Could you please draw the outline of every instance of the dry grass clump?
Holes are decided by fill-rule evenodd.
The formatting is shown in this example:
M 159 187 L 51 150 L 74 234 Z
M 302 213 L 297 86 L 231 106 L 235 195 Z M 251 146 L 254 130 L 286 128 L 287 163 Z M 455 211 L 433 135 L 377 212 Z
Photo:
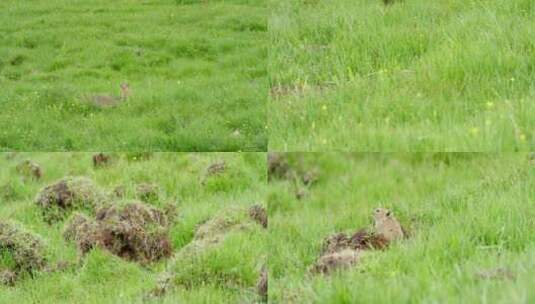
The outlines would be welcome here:
M 73 210 L 87 209 L 94 210 L 99 206 L 106 201 L 106 196 L 99 186 L 90 179 L 86 177 L 66 177 L 56 182 L 43 188 L 38 194 L 35 200 L 36 204 L 41 208 L 44 219 L 49 223 L 56 222 L 62 220 Z
M 84 254 L 94 247 L 98 246 L 105 249 L 118 256 L 127 260 L 139 262 L 143 264 L 150 263 L 171 256 L 172 252 L 171 243 L 169 239 L 169 220 L 163 211 L 139 202 L 134 201 L 121 205 L 112 205 L 98 209 L 94 221 L 79 213 L 73 215 L 66 226 L 64 232 L 64 239 L 75 241 L 80 251 Z
M 32 275 L 46 266 L 45 249 L 43 241 L 35 234 L 25 231 L 17 225 L 4 221 L 0 221 L 0 282 L 4 284 L 13 285 L 20 276 L 26 274 Z

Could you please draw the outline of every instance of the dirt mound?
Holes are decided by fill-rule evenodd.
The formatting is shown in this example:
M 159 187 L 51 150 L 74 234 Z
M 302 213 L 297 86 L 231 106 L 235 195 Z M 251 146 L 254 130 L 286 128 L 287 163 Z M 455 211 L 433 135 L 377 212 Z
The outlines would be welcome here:
M 323 242 L 322 249 L 322 254 L 329 254 L 337 252 L 343 250 L 347 249 L 358 250 L 366 250 L 383 249 L 388 246 L 388 242 L 383 236 L 372 233 L 363 228 L 358 231 L 351 236 L 345 233 L 337 233 L 327 237 Z
M 150 203 L 158 201 L 159 197 L 159 188 L 157 185 L 149 183 L 141 183 L 136 186 L 136 197 L 142 201 L 145 202 Z
M 45 252 L 45 248 L 41 239 L 37 236 L 20 228 L 16 225 L 5 221 L 0 221 L 0 281 L 5 284 L 14 284 L 16 280 L 20 275 L 27 274 L 32 275 L 46 266 Z
M 267 303 L 268 301 L 268 274 L 267 267 L 264 265 L 261 270 L 261 271 L 256 287 L 257 293 L 263 303 Z
M 30 160 L 25 160 L 17 165 L 16 168 L 17 172 L 27 178 L 29 178 L 35 180 L 39 180 L 42 176 L 43 173 L 40 166 L 36 163 Z
M 329 254 L 346 249 L 350 248 L 350 237 L 345 233 L 338 233 L 331 235 L 324 239 L 322 246 L 321 254 L 323 255 L 325 254 Z
M 99 246 L 124 259 L 139 262 L 143 264 L 169 257 L 172 253 L 171 243 L 169 239 L 169 221 L 166 215 L 160 210 L 139 202 L 130 202 L 123 205 L 113 205 L 101 208 L 97 212 L 95 220 L 90 219 L 80 214 L 74 214 L 66 226 L 64 232 L 64 239 L 75 241 L 81 252 L 85 253 L 95 246 Z
M 99 168 L 107 166 L 111 164 L 112 160 L 112 156 L 108 154 L 103 153 L 99 153 L 94 155 L 93 155 L 92 159 L 93 163 L 93 165 L 95 168 Z
M 352 249 L 358 249 L 362 250 L 371 249 L 371 250 L 376 249 L 385 249 L 389 243 L 387 239 L 383 236 L 379 234 L 369 232 L 365 229 L 361 229 L 352 236 L 350 240 L 350 245 Z
M 250 217 L 264 228 L 268 228 L 268 217 L 266 209 L 260 205 L 253 205 L 253 206 L 249 208 L 249 215 Z
M 84 177 L 66 177 L 51 185 L 45 187 L 39 192 L 35 200 L 38 206 L 41 207 L 44 219 L 50 223 L 64 219 L 71 210 L 82 209 L 86 209 L 93 210 L 105 201 L 106 197 L 104 193 L 91 179 Z
M 348 268 L 356 264 L 359 260 L 361 256 L 361 251 L 349 249 L 344 249 L 344 250 L 324 255 L 314 264 L 310 270 L 313 273 L 329 274 L 334 271 Z

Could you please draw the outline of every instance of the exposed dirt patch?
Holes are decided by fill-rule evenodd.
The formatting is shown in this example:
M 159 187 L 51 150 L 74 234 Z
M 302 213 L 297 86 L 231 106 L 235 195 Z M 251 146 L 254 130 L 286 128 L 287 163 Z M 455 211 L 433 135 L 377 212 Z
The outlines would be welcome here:
M 0 279 L 1 283 L 9 285 L 15 284 L 17 278 L 24 274 L 32 275 L 46 266 L 45 249 L 43 241 L 36 235 L 26 231 L 14 224 L 4 221 L 0 221 Z
M 328 254 L 336 252 L 347 249 L 360 250 L 366 250 L 383 249 L 388 246 L 388 242 L 385 238 L 380 235 L 368 231 L 367 229 L 363 228 L 358 231 L 350 236 L 345 233 L 337 233 L 332 235 L 328 237 L 323 241 L 322 250 L 322 254 Z
M 101 152 L 92 156 L 93 166 L 96 168 L 100 168 L 105 167 L 111 164 L 112 162 L 112 156 Z
M 65 239 L 75 241 L 80 251 L 85 253 L 95 246 L 99 246 L 124 259 L 144 264 L 156 261 L 171 256 L 172 252 L 171 243 L 169 239 L 169 220 L 163 211 L 139 202 L 130 202 L 122 206 L 116 205 L 99 208 L 94 221 L 79 213 L 74 214 L 66 226 L 64 232 Z
M 33 180 L 38 180 L 42 178 L 43 172 L 39 164 L 30 160 L 25 160 L 17 165 L 16 168 L 17 172 L 22 175 L 26 178 L 29 178 Z
M 264 228 L 268 228 L 268 217 L 266 209 L 260 205 L 253 205 L 253 206 L 249 208 L 249 216 Z
M 84 177 L 66 177 L 51 185 L 45 187 L 39 192 L 35 200 L 36 204 L 42 209 L 44 219 L 49 223 L 56 222 L 65 218 L 72 210 L 81 209 L 95 210 L 100 205 L 105 202 L 106 198 L 104 193 L 91 179 Z

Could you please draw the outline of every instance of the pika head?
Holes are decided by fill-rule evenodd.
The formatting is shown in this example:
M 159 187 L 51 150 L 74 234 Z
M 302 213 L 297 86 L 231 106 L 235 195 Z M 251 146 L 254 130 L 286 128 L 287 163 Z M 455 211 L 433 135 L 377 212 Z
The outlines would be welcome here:
M 376 208 L 373 214 L 375 221 L 387 218 L 391 218 L 393 215 L 392 211 L 384 208 Z

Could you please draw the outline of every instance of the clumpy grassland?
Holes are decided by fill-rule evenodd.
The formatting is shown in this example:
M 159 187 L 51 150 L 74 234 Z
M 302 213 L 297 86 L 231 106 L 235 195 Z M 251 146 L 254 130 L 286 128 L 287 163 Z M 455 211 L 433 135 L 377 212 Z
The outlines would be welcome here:
M 215 153 L 193 154 L 164 153 L 144 154 L 103 154 L 92 160 L 92 155 L 87 153 L 0 153 L 0 294 L 0 303 L 251 303 L 259 299 L 255 288 L 260 273 L 267 260 L 265 241 L 268 232 L 249 212 L 251 206 L 258 205 L 257 210 L 263 209 L 266 183 L 265 154 L 250 153 L 238 154 Z
M 267 49 L 266 39 L 267 13 L 264 0 L 211 0 L 105 1 L 101 0 L 79 1 L 56 0 L 50 1 L 26 1 L 8 0 L 0 2 L 0 144 L 0 150 L 87 150 L 220 151 L 239 150 L 254 151 L 265 150 L 267 143 L 266 131 Z M 121 82 L 129 83 L 131 93 L 127 101 L 113 108 L 102 108 L 91 105 L 92 96 L 99 94 L 118 96 Z
M 270 301 L 278 303 L 532 303 L 535 299 L 534 287 L 535 267 L 534 203 L 535 199 L 535 163 L 524 154 L 355 154 L 327 153 L 323 154 L 289 154 L 288 166 L 318 170 L 318 180 L 305 188 L 306 195 L 295 198 L 295 182 L 287 181 L 280 169 L 271 171 L 283 178 L 272 178 L 268 190 L 270 225 L 269 245 L 270 289 Z M 391 243 L 385 250 L 364 250 L 361 257 L 353 266 L 325 275 L 308 272 L 320 255 L 323 240 L 336 233 L 352 234 L 360 228 L 373 229 L 375 207 L 388 207 L 404 228 L 408 237 Z
M 506 1 L 450 0 L 438 1 L 416 0 L 397 0 L 386 6 L 379 0 L 307 0 L 286 1 L 273 1 L 273 9 L 270 14 L 270 56 L 269 65 L 271 88 L 269 107 L 270 148 L 274 150 L 295 151 L 351 150 L 360 151 L 528 151 L 535 148 L 535 34 L 535 3 L 531 0 Z

